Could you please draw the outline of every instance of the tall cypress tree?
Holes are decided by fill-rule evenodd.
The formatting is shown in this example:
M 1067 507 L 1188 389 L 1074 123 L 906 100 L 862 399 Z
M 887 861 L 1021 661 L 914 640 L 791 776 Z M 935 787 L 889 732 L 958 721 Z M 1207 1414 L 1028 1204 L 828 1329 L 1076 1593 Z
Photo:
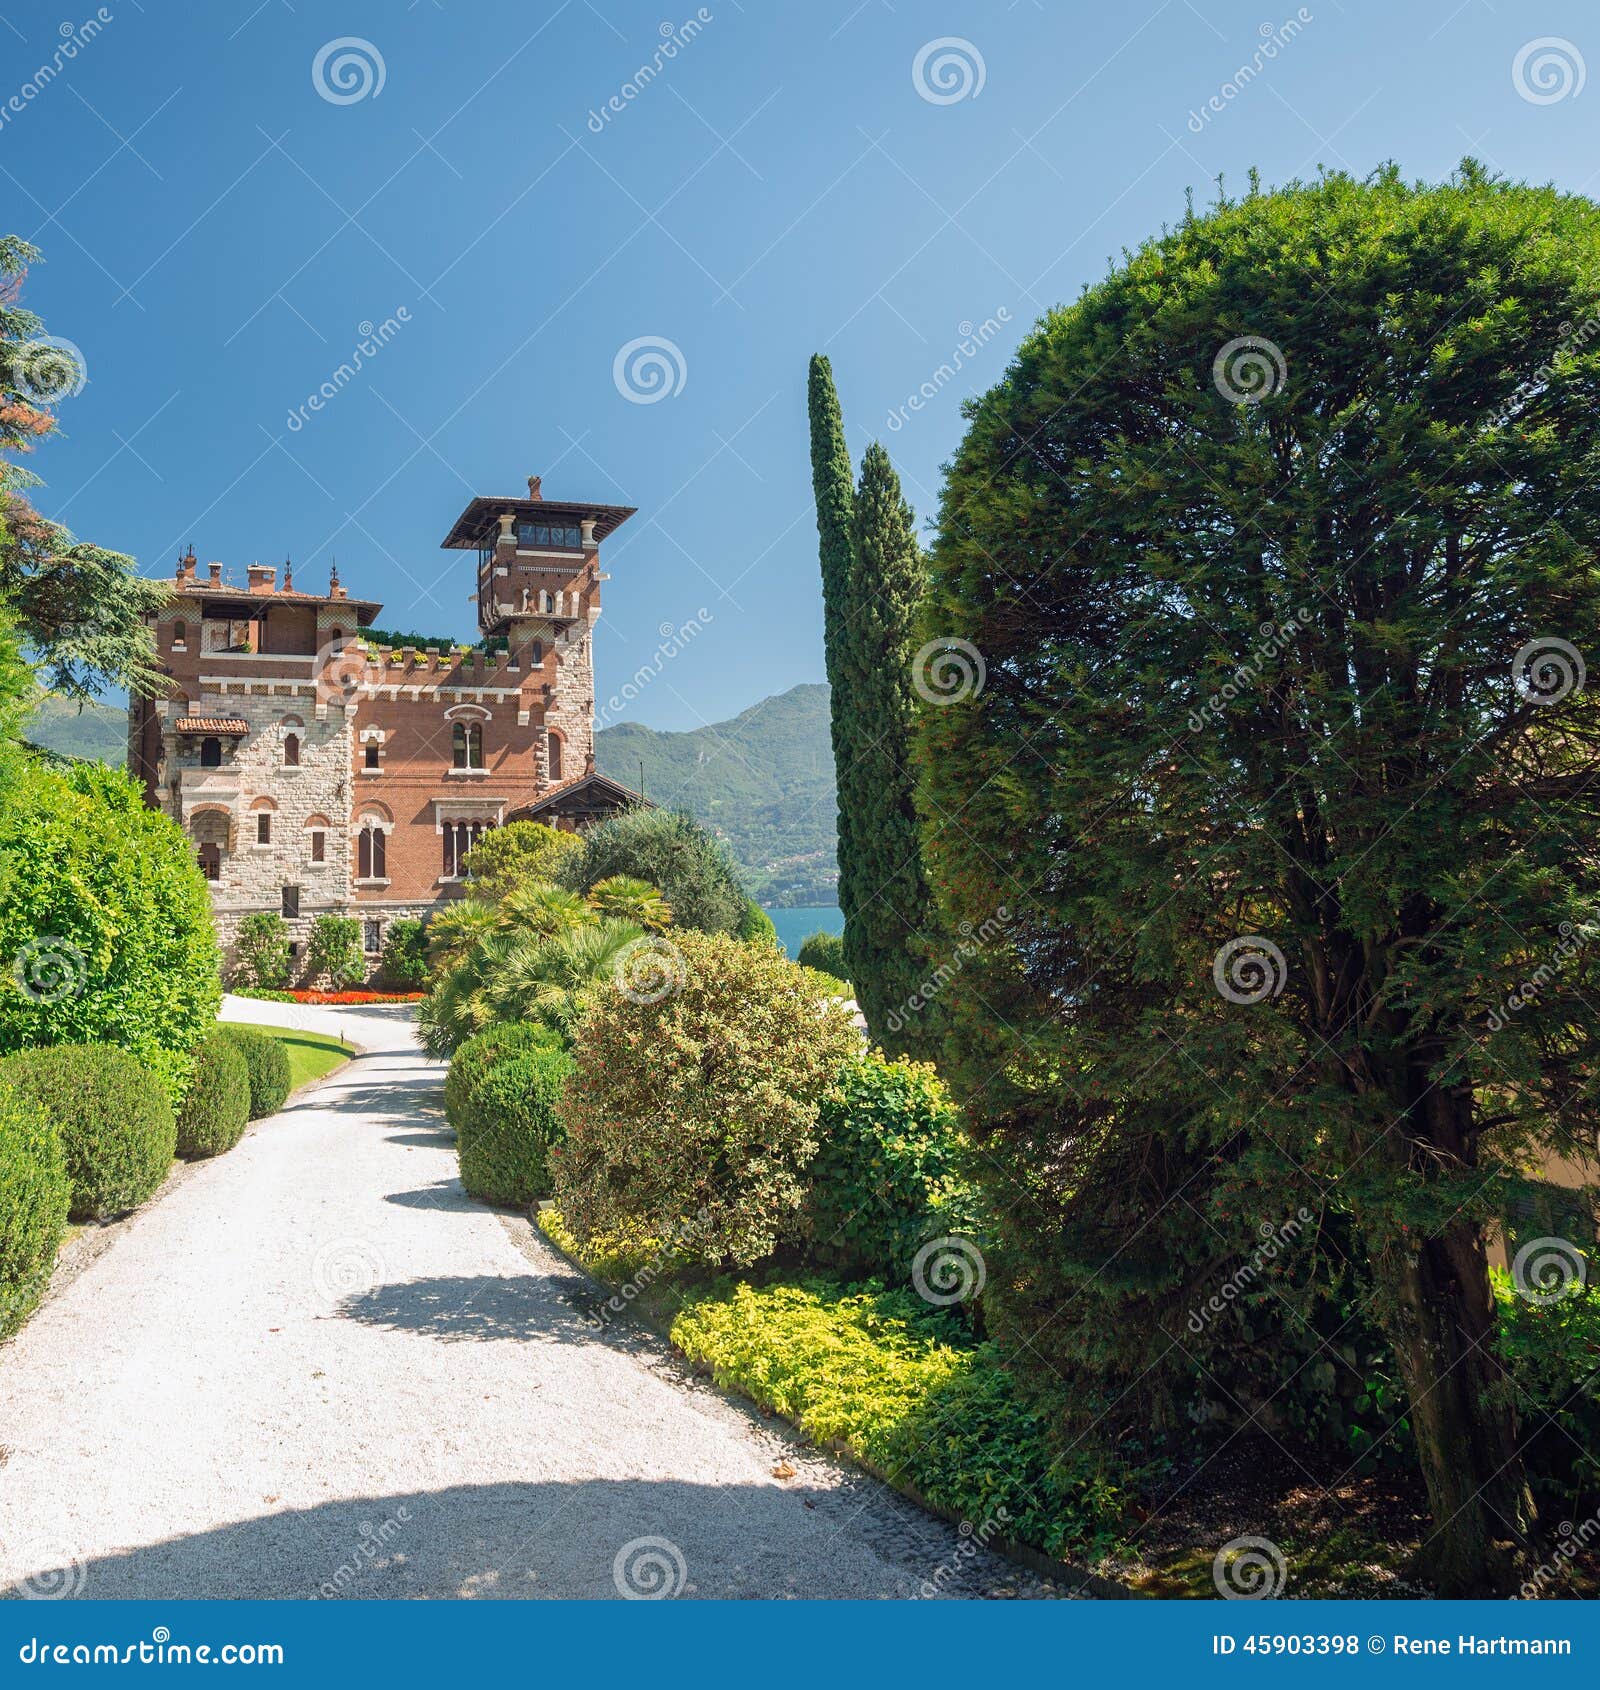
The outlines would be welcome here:
M 908 746 L 914 706 L 911 666 L 914 621 L 926 580 L 924 559 L 915 539 L 912 514 L 886 451 L 875 442 L 864 456 L 860 484 L 854 490 L 839 404 L 827 359 L 813 357 L 810 373 L 811 444 L 824 596 L 826 649 L 839 812 L 839 889 L 846 963 L 871 1035 L 893 1054 L 931 1055 L 936 1047 L 933 1011 L 919 1004 L 932 902 L 922 874 Z

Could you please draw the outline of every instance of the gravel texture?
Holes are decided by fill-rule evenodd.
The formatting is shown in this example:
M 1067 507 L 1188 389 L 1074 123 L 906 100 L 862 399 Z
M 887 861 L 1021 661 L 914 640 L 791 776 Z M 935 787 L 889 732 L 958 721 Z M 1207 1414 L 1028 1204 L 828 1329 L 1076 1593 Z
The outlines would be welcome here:
M 0 1352 L 0 1593 L 34 1598 L 552 1597 L 851 1598 L 1046 1596 L 1063 1594 L 714 1390 L 687 1377 L 662 1344 L 637 1330 L 591 1329 L 592 1290 L 517 1217 L 466 1200 L 440 1109 L 441 1069 L 416 1051 L 407 1008 L 322 1010 L 229 999 L 226 1016 L 347 1033 L 366 1053 L 251 1132 L 234 1151 L 179 1178 L 103 1247 L 78 1250 L 33 1321 Z

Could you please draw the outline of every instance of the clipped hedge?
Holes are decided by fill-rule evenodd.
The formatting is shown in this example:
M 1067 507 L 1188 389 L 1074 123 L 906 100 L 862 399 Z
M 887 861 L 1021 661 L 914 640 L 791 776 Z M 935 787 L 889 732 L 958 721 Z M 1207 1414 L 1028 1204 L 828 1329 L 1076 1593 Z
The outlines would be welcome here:
M 248 1072 L 249 1096 L 249 1120 L 256 1120 L 275 1113 L 283 1106 L 291 1087 L 291 1067 L 288 1052 L 281 1040 L 251 1028 L 230 1024 L 218 1029 L 243 1054 Z
M 539 1050 L 563 1048 L 561 1039 L 553 1029 L 541 1023 L 509 1023 L 495 1024 L 462 1043 L 451 1059 L 444 1086 L 444 1107 L 448 1124 L 459 1131 L 466 1114 L 468 1092 L 496 1063 L 512 1056 Z
M 801 944 L 796 959 L 799 964 L 833 976 L 850 985 L 848 969 L 845 961 L 843 936 L 818 930 L 806 937 Z
M 71 1189 L 64 1150 L 57 1127 L 40 1105 L 8 1084 L 0 1083 L 0 1341 L 16 1330 L 33 1310 L 47 1283 L 68 1218 Z
M 393 921 L 388 927 L 383 946 L 380 977 L 389 986 L 403 990 L 425 990 L 431 977 L 426 926 L 421 920 L 406 918 Z
M 576 1065 L 562 1048 L 537 1048 L 500 1058 L 475 1079 L 466 1092 L 464 1113 L 457 1129 L 457 1147 L 462 1183 L 469 1195 L 484 1201 L 526 1206 L 551 1192 L 548 1152 L 563 1134 L 557 1107 L 565 1081 Z
M 177 1117 L 177 1154 L 190 1159 L 208 1158 L 228 1151 L 240 1140 L 250 1117 L 251 1095 L 250 1067 L 243 1052 L 229 1033 L 219 1028 L 207 1036 L 195 1049 L 193 1072 L 188 1092 Z
M 128 1053 L 106 1045 L 59 1045 L 20 1052 L 0 1062 L 0 1077 L 43 1110 L 58 1131 L 71 1189 L 70 1217 L 75 1220 L 106 1220 L 140 1206 L 163 1184 L 173 1161 L 176 1130 L 173 1112 L 159 1078 Z
M 906 1283 L 917 1249 L 930 1239 L 974 1229 L 975 1198 L 961 1171 L 964 1141 L 957 1107 L 931 1065 L 907 1060 L 889 1060 L 877 1051 L 845 1061 L 821 1101 L 818 1122 L 819 1151 L 809 1170 L 808 1253 L 818 1264 L 848 1276 L 878 1276 Z

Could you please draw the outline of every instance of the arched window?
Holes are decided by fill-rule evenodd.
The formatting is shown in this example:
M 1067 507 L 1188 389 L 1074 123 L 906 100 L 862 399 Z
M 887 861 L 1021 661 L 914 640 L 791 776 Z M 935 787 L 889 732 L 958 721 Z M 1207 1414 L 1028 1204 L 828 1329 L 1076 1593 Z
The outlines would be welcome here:
M 448 879 L 457 878 L 464 874 L 466 857 L 472 848 L 484 834 L 492 829 L 493 823 L 480 821 L 445 822 L 442 826 L 443 861 L 442 866 L 443 876 Z
M 283 742 L 283 761 L 285 766 L 293 768 L 300 766 L 300 756 L 301 742 L 298 734 L 292 732 L 285 735 Z
M 207 736 L 201 740 L 200 755 L 200 763 L 202 767 L 213 768 L 222 766 L 222 746 L 220 738 Z
M 383 828 L 370 821 L 365 822 L 358 836 L 357 875 L 359 879 L 386 879 L 386 835 Z
M 457 721 L 452 726 L 453 766 L 459 770 L 484 768 L 482 725 L 478 723 Z
M 559 733 L 552 731 L 548 734 L 549 779 L 553 781 L 562 779 L 562 740 Z
M 179 620 L 173 625 L 172 644 L 175 649 L 185 648 L 187 640 L 187 626 L 185 621 Z
M 531 654 L 531 663 L 534 668 L 541 668 L 543 664 L 543 641 L 536 638 L 532 643 Z

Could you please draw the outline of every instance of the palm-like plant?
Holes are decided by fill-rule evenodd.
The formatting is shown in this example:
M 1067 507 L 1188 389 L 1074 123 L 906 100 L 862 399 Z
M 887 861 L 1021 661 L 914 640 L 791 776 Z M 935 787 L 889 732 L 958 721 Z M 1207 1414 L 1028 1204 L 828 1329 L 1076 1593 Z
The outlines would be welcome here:
M 471 954 L 478 942 L 492 932 L 500 923 L 499 911 L 492 904 L 469 897 L 452 903 L 432 917 L 427 927 L 429 961 L 441 974 L 453 968 Z
M 542 882 L 517 887 L 505 895 L 496 906 L 502 928 L 549 937 L 584 925 L 594 920 L 594 914 L 581 896 L 565 888 Z
M 614 875 L 598 881 L 589 893 L 589 903 L 601 916 L 631 922 L 650 932 L 659 932 L 672 923 L 673 913 L 669 903 L 657 888 L 644 880 L 625 875 Z
M 485 1000 L 496 1020 L 538 1020 L 569 1036 L 594 993 L 614 979 L 622 952 L 645 935 L 639 924 L 612 918 L 605 918 L 543 939 L 519 935 L 494 961 L 484 989 Z

